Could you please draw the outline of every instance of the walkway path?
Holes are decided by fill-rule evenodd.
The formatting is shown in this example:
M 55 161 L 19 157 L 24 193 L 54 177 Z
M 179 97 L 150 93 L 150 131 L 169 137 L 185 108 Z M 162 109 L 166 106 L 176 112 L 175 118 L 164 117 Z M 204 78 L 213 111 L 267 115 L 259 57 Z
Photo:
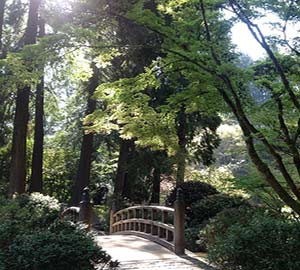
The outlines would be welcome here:
M 213 269 L 202 260 L 190 254 L 183 257 L 179 257 L 165 248 L 153 242 L 136 236 L 122 235 L 112 235 L 108 236 L 99 236 L 97 240 L 100 246 L 110 254 L 114 260 L 118 260 L 120 263 L 120 269 L 125 270 L 210 270 Z

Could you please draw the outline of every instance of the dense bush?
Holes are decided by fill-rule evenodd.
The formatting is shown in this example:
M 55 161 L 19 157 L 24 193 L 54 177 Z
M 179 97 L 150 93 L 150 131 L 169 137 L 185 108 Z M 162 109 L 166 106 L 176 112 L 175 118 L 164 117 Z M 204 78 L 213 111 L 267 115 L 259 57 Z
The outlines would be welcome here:
M 225 209 L 233 208 L 238 207 L 246 203 L 243 198 L 238 197 L 234 197 L 223 194 L 216 194 L 205 197 L 201 200 L 196 202 L 191 205 L 191 209 L 188 213 L 188 222 L 191 227 L 201 224 L 206 221 L 213 217 L 217 214 Z
M 200 237 L 198 232 L 203 229 L 212 217 L 225 209 L 233 208 L 242 205 L 247 205 L 243 199 L 239 197 L 232 197 L 221 193 L 208 196 L 207 196 L 202 199 L 191 204 L 190 208 L 187 211 L 187 227 L 185 231 L 186 237 L 186 241 L 187 249 L 196 252 L 202 251 L 206 251 L 206 240 L 204 236 Z
M 69 223 L 59 221 L 58 217 L 59 209 L 59 205 L 57 201 L 50 197 L 39 194 L 33 194 L 31 195 L 22 195 L 10 200 L 0 199 L 0 270 L 18 270 L 22 269 L 35 270 L 42 270 L 77 269 L 85 270 L 94 269 L 94 264 L 100 263 L 102 266 L 108 264 L 114 264 L 106 253 L 94 243 L 93 239 L 84 231 Z
M 16 198 L 16 200 L 20 207 L 23 211 L 27 210 L 30 214 L 30 217 L 28 217 L 28 222 L 31 222 L 31 226 L 46 227 L 50 224 L 54 222 L 58 217 L 60 209 L 60 205 L 57 200 L 49 196 L 43 195 L 39 193 L 33 193 L 29 195 L 21 195 Z
M 300 222 L 286 220 L 266 214 L 260 213 L 255 213 L 251 210 L 241 209 L 238 215 L 234 215 L 234 211 L 228 211 L 217 216 L 214 221 L 206 229 L 209 251 L 209 259 L 221 269 L 232 270 L 300 270 Z M 230 226 L 230 218 L 234 218 L 233 219 Z M 246 214 L 243 217 L 242 213 Z
M 3 243 L 5 237 L 6 241 L 11 241 L 11 238 L 15 236 L 16 233 L 21 234 L 26 232 L 30 230 L 34 230 L 37 228 L 47 228 L 51 224 L 58 218 L 59 210 L 59 205 L 57 201 L 47 196 L 36 193 L 29 195 L 23 195 L 19 196 L 12 200 L 0 199 L 0 233 L 3 232 L 0 236 L 0 245 L 1 243 L 1 238 Z
M 217 214 L 225 209 L 237 207 L 248 204 L 240 197 L 233 197 L 220 193 L 212 186 L 206 183 L 195 181 L 180 183 L 178 187 L 174 188 L 166 199 L 166 205 L 173 206 L 176 199 L 177 188 L 182 188 L 184 200 L 186 206 L 187 224 L 187 228 L 185 229 L 186 245 L 187 249 L 195 252 L 202 251 L 206 251 L 206 240 L 205 236 L 199 236 L 199 231 L 205 227 L 209 219 L 213 218 Z
M 98 247 L 91 237 L 88 237 L 84 231 L 77 229 L 71 229 L 71 227 L 64 226 L 64 230 L 60 228 L 59 232 L 46 230 L 34 233 L 18 236 L 10 246 L 10 253 L 12 257 L 17 258 L 17 260 L 13 260 L 10 269 L 15 270 L 23 269 L 42 270 L 90 270 L 94 269 L 94 265 L 100 264 L 105 265 L 110 263 L 112 264 L 110 256 Z
M 228 229 L 235 224 L 248 224 L 252 218 L 252 216 L 260 214 L 263 215 L 263 210 L 247 206 L 241 206 L 243 207 L 226 209 L 219 213 L 213 218 L 209 222 L 207 226 L 206 226 L 204 230 L 200 231 L 200 241 L 202 245 L 207 245 L 211 246 L 215 243 L 216 239 L 219 235 L 226 234 Z
M 183 192 L 183 196 L 185 204 L 186 207 L 190 207 L 192 203 L 193 203 L 202 199 L 207 196 L 215 194 L 219 193 L 218 192 L 214 187 L 206 183 L 201 182 L 197 181 L 188 181 L 190 182 L 185 182 L 181 183 L 170 192 L 166 199 L 166 205 L 169 206 L 173 206 L 176 199 L 176 195 L 178 187 L 179 188 L 181 188 Z
M 193 227 L 187 227 L 185 230 L 185 239 L 186 249 L 187 249 L 193 252 L 197 252 L 204 251 L 205 249 L 205 247 L 204 247 L 197 242 L 200 240 L 199 233 L 199 231 L 201 231 L 205 225 L 203 224 L 201 224 L 201 225 Z

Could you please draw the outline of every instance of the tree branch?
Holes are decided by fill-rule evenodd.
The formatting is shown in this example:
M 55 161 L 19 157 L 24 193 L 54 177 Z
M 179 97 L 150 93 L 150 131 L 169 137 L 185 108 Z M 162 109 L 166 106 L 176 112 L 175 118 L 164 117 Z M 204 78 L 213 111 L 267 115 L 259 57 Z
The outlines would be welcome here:
M 257 41 L 265 50 L 268 56 L 269 56 L 273 63 L 279 75 L 285 89 L 289 95 L 294 105 L 299 112 L 300 112 L 300 104 L 298 99 L 294 92 L 284 71 L 277 58 L 270 47 L 266 41 L 265 37 L 259 27 L 259 26 L 253 23 L 243 10 L 243 9 L 240 5 L 236 0 L 230 0 L 229 2 L 231 7 L 240 20 L 245 23 L 249 30 L 253 36 Z

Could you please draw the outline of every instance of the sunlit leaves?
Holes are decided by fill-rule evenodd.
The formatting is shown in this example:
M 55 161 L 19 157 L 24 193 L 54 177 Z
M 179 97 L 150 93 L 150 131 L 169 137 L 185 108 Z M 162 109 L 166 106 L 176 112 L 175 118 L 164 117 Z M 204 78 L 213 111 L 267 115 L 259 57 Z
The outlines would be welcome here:
M 147 68 L 145 73 L 141 74 L 134 78 L 122 79 L 112 83 L 101 84 L 98 88 L 94 98 L 103 100 L 107 105 L 105 112 L 100 110 L 91 115 L 86 118 L 86 123 L 94 123 L 89 129 L 104 132 L 110 132 L 115 129 L 119 131 L 122 137 L 128 139 L 135 138 L 138 145 L 144 146 L 149 146 L 155 149 L 166 149 L 170 151 L 176 147 L 176 134 L 174 124 L 175 118 L 174 114 L 156 110 L 149 105 L 152 97 L 146 92 L 153 91 L 160 86 L 159 82 L 155 76 L 154 70 Z
M 0 61 L 0 65 L 1 69 L 0 79 L 3 83 L 7 82 L 6 83 L 10 84 L 12 89 L 14 88 L 34 85 L 38 82 L 40 77 L 40 73 L 36 72 L 35 73 L 28 70 L 28 67 L 21 54 L 8 54 L 6 58 L 6 59 Z

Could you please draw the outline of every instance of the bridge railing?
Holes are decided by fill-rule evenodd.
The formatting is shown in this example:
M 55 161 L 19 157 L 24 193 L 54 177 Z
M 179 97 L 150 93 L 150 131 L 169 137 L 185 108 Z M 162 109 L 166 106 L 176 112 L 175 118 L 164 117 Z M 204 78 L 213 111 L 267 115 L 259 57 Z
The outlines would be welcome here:
M 184 238 L 184 220 L 185 216 L 183 199 L 181 194 L 181 190 L 179 188 L 177 195 L 177 199 L 175 203 L 175 208 L 165 207 L 166 206 L 144 205 L 132 206 L 115 212 L 112 208 L 110 220 L 110 234 L 133 234 L 147 238 L 164 246 L 173 251 L 177 254 L 180 255 L 184 254 L 185 247 Z
M 174 208 L 162 206 L 148 205 L 141 205 L 129 207 L 116 212 L 113 206 L 112 208 L 110 218 L 110 234 L 133 234 L 147 238 L 164 246 L 173 251 L 178 255 L 183 255 L 185 252 L 184 223 L 185 217 L 185 208 L 182 195 L 182 190 L 178 189 Z M 87 230 L 90 230 L 92 226 L 92 222 L 93 210 L 89 195 L 89 189 L 85 188 L 83 192 L 82 200 L 79 207 L 71 207 L 66 209 L 62 212 L 61 217 L 75 222 L 79 221 L 87 225 Z

